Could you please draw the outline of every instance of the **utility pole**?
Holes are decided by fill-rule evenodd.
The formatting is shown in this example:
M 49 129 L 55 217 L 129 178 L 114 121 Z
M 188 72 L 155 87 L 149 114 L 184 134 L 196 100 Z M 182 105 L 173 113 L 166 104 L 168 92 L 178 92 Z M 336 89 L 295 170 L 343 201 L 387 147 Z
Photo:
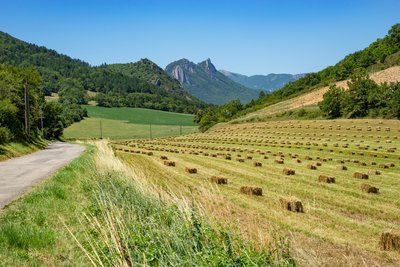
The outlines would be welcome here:
M 100 139 L 104 138 L 103 137 L 102 126 L 102 120 L 100 120 Z
M 41 125 L 41 129 L 42 137 L 44 137 L 44 132 L 43 127 L 44 129 L 43 116 L 43 110 L 41 105 L 40 109 L 40 113 Z
M 29 100 L 28 87 L 28 83 L 26 79 L 25 82 L 24 89 L 25 107 L 25 129 L 27 136 L 30 136 L 30 111 Z
M 152 125 L 151 123 L 149 128 L 150 132 L 150 139 L 152 139 Z

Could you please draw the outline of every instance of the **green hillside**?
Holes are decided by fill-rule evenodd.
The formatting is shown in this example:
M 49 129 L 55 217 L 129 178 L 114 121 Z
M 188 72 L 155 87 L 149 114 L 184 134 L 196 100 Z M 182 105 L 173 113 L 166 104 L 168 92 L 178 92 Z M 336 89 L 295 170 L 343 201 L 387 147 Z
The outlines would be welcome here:
M 91 67 L 88 63 L 60 54 L 55 51 L 19 40 L 6 33 L 0 32 L 0 63 L 15 66 L 32 66 L 36 67 L 42 76 L 43 82 L 41 86 L 46 95 L 56 92 L 62 91 L 67 94 L 74 90 L 73 98 L 77 97 L 78 91 L 82 92 L 89 91 L 98 92 L 95 99 L 99 105 L 111 107 L 138 107 L 185 113 L 195 113 L 199 108 L 203 108 L 205 104 L 184 91 L 181 87 L 177 87 L 172 90 L 168 90 L 164 87 L 158 86 L 151 78 L 159 71 L 160 67 L 149 68 L 144 70 L 148 76 L 132 75 L 127 75 L 122 72 L 109 69 L 106 65 L 98 67 Z M 87 102 L 82 93 L 82 100 Z
M 360 51 L 350 54 L 333 66 L 330 66 L 318 72 L 309 74 L 293 82 L 288 84 L 281 89 L 276 91 L 245 106 L 243 111 L 239 114 L 245 114 L 249 112 L 257 110 L 269 105 L 291 98 L 320 87 L 328 85 L 335 82 L 345 80 L 356 74 L 368 73 L 368 72 L 381 70 L 396 65 L 400 65 L 400 24 L 396 24 L 390 29 L 385 37 L 374 42 L 366 48 Z

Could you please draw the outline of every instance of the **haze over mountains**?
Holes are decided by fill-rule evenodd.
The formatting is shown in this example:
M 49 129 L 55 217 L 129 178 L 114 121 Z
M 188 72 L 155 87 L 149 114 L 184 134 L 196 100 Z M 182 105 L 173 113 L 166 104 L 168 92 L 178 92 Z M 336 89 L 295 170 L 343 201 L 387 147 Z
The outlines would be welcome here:
M 281 88 L 288 83 L 296 80 L 300 78 L 305 76 L 307 74 L 276 74 L 272 73 L 267 75 L 256 75 L 248 76 L 228 71 L 224 70 L 218 70 L 223 74 L 232 80 L 238 83 L 251 89 L 258 90 L 262 90 L 268 92 L 272 92 L 276 90 Z

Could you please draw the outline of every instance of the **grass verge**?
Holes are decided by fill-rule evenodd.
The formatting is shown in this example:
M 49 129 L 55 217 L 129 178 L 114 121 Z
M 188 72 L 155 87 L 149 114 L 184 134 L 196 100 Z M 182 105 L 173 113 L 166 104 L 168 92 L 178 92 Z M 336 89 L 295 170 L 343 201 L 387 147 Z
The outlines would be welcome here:
M 0 161 L 6 160 L 12 158 L 24 155 L 44 148 L 48 145 L 48 141 L 42 140 L 43 139 L 38 139 L 31 143 L 14 142 L 5 144 L 0 144 Z
M 239 235 L 233 233 L 226 229 L 212 227 L 204 217 L 195 203 L 171 195 L 146 183 L 146 178 L 135 172 L 118 160 L 105 142 L 99 142 L 94 146 L 90 146 L 84 154 L 33 191 L 7 207 L 0 215 L 0 261 L 4 265 L 19 266 L 23 265 L 78 266 L 94 265 L 113 266 L 151 265 L 164 266 L 227 266 L 270 265 L 293 266 L 294 262 L 284 242 L 278 251 L 271 248 L 261 249 L 246 241 Z

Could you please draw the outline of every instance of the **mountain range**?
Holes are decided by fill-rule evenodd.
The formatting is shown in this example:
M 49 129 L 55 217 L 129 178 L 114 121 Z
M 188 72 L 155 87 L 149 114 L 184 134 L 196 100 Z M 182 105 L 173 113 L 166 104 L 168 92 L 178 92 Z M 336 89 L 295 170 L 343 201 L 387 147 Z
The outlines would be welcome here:
M 256 75 L 248 76 L 228 71 L 224 70 L 218 70 L 227 77 L 236 82 L 251 89 L 258 90 L 262 90 L 268 92 L 272 92 L 276 90 L 281 88 L 288 83 L 296 80 L 300 78 L 305 76 L 307 74 L 276 74 L 272 73 L 267 75 Z
M 233 81 L 217 70 L 209 59 L 196 64 L 186 59 L 182 59 L 171 63 L 164 69 L 167 73 L 179 81 L 184 88 L 191 94 L 206 102 L 216 104 L 223 104 L 231 100 L 238 99 L 243 103 L 245 103 L 258 98 L 259 92 L 246 87 Z

